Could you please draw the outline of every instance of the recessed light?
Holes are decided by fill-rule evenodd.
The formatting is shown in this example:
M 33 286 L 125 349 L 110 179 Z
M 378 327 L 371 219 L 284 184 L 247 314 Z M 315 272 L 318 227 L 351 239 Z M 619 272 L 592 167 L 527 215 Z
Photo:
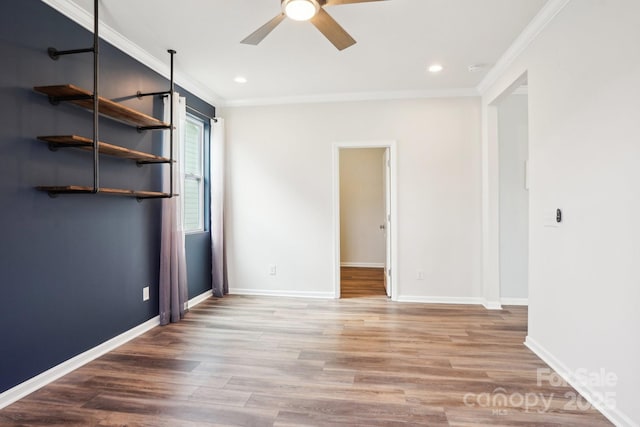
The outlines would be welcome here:
M 442 71 L 443 70 L 443 66 L 440 64 L 432 64 L 432 65 L 428 67 L 428 71 L 432 73 L 438 73 Z
M 247 79 L 243 76 L 238 76 L 234 78 L 234 80 L 235 82 L 241 84 L 247 83 Z

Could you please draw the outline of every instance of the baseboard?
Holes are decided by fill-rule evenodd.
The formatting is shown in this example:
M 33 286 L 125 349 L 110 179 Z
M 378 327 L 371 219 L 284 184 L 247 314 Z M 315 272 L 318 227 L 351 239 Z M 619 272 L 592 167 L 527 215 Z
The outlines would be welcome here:
M 595 397 L 599 394 L 590 387 L 576 380 L 575 376 L 569 368 L 562 362 L 531 337 L 527 336 L 524 343 L 528 348 L 548 365 L 565 381 L 570 385 L 596 409 L 599 411 L 616 426 L 621 426 L 638 427 L 638 425 L 625 414 L 620 411 L 617 407 L 612 408 L 607 406 L 601 405 Z
M 292 297 L 303 298 L 332 299 L 336 298 L 335 297 L 333 292 L 313 292 L 299 291 L 277 290 L 248 289 L 244 288 L 237 288 L 235 289 L 230 289 L 228 294 L 237 295 L 244 295 L 267 296 Z
M 501 310 L 502 306 L 500 301 L 489 301 L 485 299 L 484 298 L 482 303 L 485 308 L 489 310 Z
M 485 302 L 482 298 L 468 297 L 456 297 L 414 296 L 399 296 L 397 300 L 399 302 L 425 303 L 434 304 L 454 304 L 477 305 L 481 305 Z
M 0 394 L 0 409 L 9 405 L 65 375 L 81 367 L 91 361 L 111 351 L 138 336 L 152 329 L 160 324 L 160 317 L 157 316 L 97 346 L 61 363 L 56 366 Z
M 213 296 L 213 290 L 209 290 L 193 298 L 188 301 L 188 308 L 192 308 L 197 305 L 204 301 Z
M 382 263 L 378 263 L 358 262 L 341 262 L 340 265 L 342 267 L 366 268 L 384 268 L 386 264 Z
M 501 298 L 500 300 L 500 304 L 503 305 L 525 306 L 528 306 L 528 298 Z
M 500 302 L 488 301 L 480 297 L 450 297 L 416 296 L 399 296 L 397 300 L 399 302 L 425 303 L 436 304 L 448 304 L 471 305 L 482 305 L 489 310 L 501 310 L 502 308 Z

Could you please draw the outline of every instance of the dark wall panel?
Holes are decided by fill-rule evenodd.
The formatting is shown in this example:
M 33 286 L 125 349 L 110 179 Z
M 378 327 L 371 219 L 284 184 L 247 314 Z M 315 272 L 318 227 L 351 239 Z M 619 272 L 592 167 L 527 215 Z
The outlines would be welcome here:
M 65 49 L 91 46 L 90 33 L 38 0 L 5 0 L 0 7 L 0 51 L 3 55 L 0 76 L 0 245 L 0 393 L 157 315 L 158 295 L 160 200 L 150 200 L 138 203 L 135 199 L 88 195 L 63 195 L 53 199 L 33 188 L 38 185 L 92 185 L 91 154 L 70 150 L 50 151 L 34 138 L 38 135 L 69 134 L 92 135 L 92 115 L 69 105 L 51 106 L 46 97 L 33 92 L 32 86 L 69 83 L 92 89 L 92 58 L 90 54 L 76 55 L 53 61 L 45 54 L 48 46 Z M 101 43 L 101 94 L 147 113 L 160 116 L 161 100 L 149 98 L 139 100 L 132 96 L 138 91 L 167 90 L 167 80 L 106 43 Z M 101 157 L 102 186 L 160 190 L 160 171 L 164 166 L 153 165 L 138 167 L 131 161 Z M 136 129 L 101 118 L 101 139 L 131 148 L 160 154 L 161 133 L 138 133 Z M 200 294 L 204 281 L 195 272 L 206 270 L 206 254 L 188 254 L 191 279 L 197 284 L 190 288 L 190 297 Z M 190 104 L 213 115 L 213 107 L 187 93 Z M 151 286 L 151 299 L 142 302 L 142 287 Z

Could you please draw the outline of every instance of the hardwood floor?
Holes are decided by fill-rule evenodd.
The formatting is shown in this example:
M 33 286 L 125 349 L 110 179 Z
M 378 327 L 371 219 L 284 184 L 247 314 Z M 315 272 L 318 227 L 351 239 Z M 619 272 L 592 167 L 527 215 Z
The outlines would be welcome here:
M 380 268 L 363 268 L 341 267 L 341 298 L 373 298 L 386 297 L 386 293 L 384 285 L 384 269 Z
M 537 383 L 537 368 L 548 368 L 522 344 L 526 333 L 526 307 L 510 307 L 501 311 L 487 311 L 483 307 L 393 303 L 377 287 L 376 294 L 338 300 L 320 300 L 247 296 L 228 296 L 223 299 L 210 299 L 193 308 L 181 324 L 158 327 L 8 407 L 0 411 L 0 426 L 42 426 L 46 425 L 183 427 L 202 426 L 461 426 L 494 425 L 594 426 L 611 425 L 597 411 L 572 408 L 572 388 Z M 346 272 L 341 291 L 346 295 L 366 292 L 355 276 L 365 274 L 372 283 L 371 272 Z

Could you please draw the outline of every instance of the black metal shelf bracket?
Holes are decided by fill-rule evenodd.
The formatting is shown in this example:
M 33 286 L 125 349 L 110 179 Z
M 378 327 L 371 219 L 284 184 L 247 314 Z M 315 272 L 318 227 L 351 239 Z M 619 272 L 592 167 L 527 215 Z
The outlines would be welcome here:
M 143 93 L 140 91 L 139 90 L 136 94 L 136 97 L 140 99 L 144 97 L 151 96 L 165 96 L 170 94 L 170 91 L 161 91 L 155 92 Z
M 137 160 L 136 163 L 139 166 L 141 166 L 149 164 L 167 164 L 171 162 L 170 160 L 155 161 L 153 160 Z
M 60 51 L 53 47 L 49 47 L 47 50 L 49 57 L 54 60 L 58 60 L 62 56 L 82 53 L 86 53 L 95 52 L 93 47 L 81 49 L 65 50 Z
M 137 129 L 140 133 L 141 132 L 148 130 L 157 130 L 168 129 L 172 127 L 169 125 L 154 125 L 152 126 L 138 126 Z
M 166 199 L 178 196 L 177 194 L 166 194 L 168 195 L 149 196 L 140 197 L 136 197 L 136 199 L 139 203 L 140 202 L 146 199 Z

